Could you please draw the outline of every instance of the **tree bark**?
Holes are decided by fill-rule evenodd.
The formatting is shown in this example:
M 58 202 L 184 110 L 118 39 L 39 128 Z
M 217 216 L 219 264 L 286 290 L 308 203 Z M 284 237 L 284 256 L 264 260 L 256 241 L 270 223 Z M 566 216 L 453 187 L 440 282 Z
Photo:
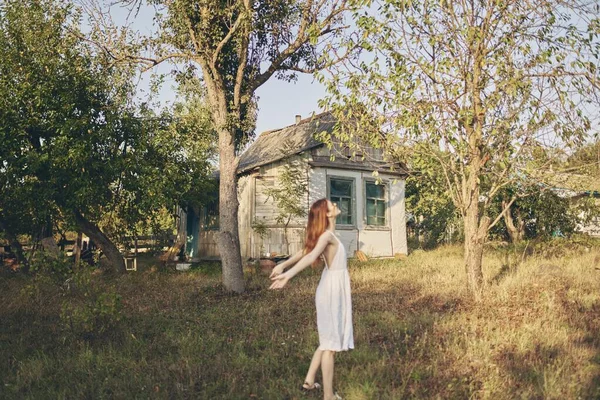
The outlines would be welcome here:
M 483 294 L 483 282 L 482 263 L 484 246 L 487 235 L 487 228 L 490 222 L 488 217 L 484 217 L 479 221 L 478 201 L 474 201 L 467 207 L 464 220 L 464 229 L 465 233 L 464 252 L 465 267 L 467 276 L 467 286 L 469 291 L 474 297 L 476 301 L 481 301 Z
M 467 286 L 469 291 L 477 302 L 481 301 L 483 296 L 483 282 L 482 263 L 484 246 L 490 221 L 489 216 L 480 216 L 481 212 L 479 203 L 480 191 L 480 182 L 479 178 L 483 164 L 477 145 L 471 145 L 473 158 L 467 169 L 467 174 L 463 183 L 463 196 L 464 204 L 462 209 L 465 235 L 464 242 L 464 249 L 465 265 L 467 277 Z
M 29 264 L 26 257 L 24 255 L 24 251 L 22 246 L 16 237 L 9 229 L 5 222 L 0 218 L 0 229 L 5 233 L 10 245 L 14 252 L 16 259 L 17 263 L 19 263 L 21 267 L 21 271 L 25 273 L 29 273 Z
M 102 251 L 107 258 L 113 270 L 119 272 L 125 272 L 125 263 L 121 254 L 117 248 L 107 236 L 93 223 L 87 220 L 78 210 L 74 210 L 75 222 L 81 232 L 90 238 Z
M 520 242 L 523 238 L 523 233 L 524 223 L 517 215 L 517 219 L 518 227 L 514 225 L 514 221 L 510 207 L 506 208 L 507 204 L 503 199 L 502 206 L 505 211 L 503 216 L 511 242 L 514 244 Z
M 226 290 L 240 293 L 244 292 L 244 282 L 238 226 L 237 168 L 238 161 L 235 155 L 234 134 L 233 129 L 222 129 L 219 133 L 220 163 L 219 201 L 220 213 L 218 246 L 222 264 L 223 283 Z

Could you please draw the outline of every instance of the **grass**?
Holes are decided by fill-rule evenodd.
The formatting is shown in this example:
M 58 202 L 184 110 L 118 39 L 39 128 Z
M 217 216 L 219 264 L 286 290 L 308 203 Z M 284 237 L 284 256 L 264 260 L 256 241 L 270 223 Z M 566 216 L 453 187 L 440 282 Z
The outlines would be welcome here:
M 0 398 L 133 399 L 141 398 L 246 399 L 302 399 L 299 388 L 318 340 L 315 325 L 314 294 L 319 277 L 318 271 L 310 271 L 293 280 L 284 292 L 267 291 L 268 278 L 255 270 L 247 269 L 247 292 L 240 296 L 222 292 L 218 264 L 204 264 L 187 272 L 166 271 L 152 267 L 152 260 L 146 258 L 137 272 L 118 277 L 91 275 L 88 294 L 44 280 L 5 273 L 0 278 Z M 600 252 L 598 245 L 563 251 L 560 257 L 554 254 L 524 256 L 490 248 L 484 262 L 486 297 L 476 305 L 465 291 L 465 278 L 460 247 L 445 247 L 430 252 L 416 251 L 404 260 L 382 260 L 349 264 L 353 288 L 355 350 L 336 356 L 336 388 L 347 400 L 420 398 L 467 399 L 600 399 Z M 108 317 L 120 316 L 120 320 L 95 319 L 93 327 L 107 329 L 103 334 L 88 334 L 69 326 L 61 316 L 62 306 L 87 301 L 98 307 L 89 311 L 98 315 L 99 304 L 88 301 L 101 293 L 118 293 L 122 307 L 119 314 L 108 312 Z

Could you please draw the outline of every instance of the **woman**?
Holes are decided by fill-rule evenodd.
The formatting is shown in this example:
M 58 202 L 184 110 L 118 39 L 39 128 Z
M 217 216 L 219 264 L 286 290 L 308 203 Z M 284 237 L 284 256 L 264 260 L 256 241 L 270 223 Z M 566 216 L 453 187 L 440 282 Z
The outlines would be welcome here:
M 274 281 L 269 289 L 282 289 L 288 281 L 308 266 L 315 264 L 318 258 L 322 257 L 325 262 L 325 267 L 316 294 L 317 324 L 320 344 L 313 356 L 302 389 L 306 391 L 318 389 L 320 385 L 315 382 L 316 373 L 320 365 L 322 371 L 324 400 L 341 399 L 333 390 L 333 381 L 334 359 L 335 352 L 348 350 L 354 348 L 353 337 L 350 281 L 347 266 L 346 252 L 340 241 L 335 235 L 336 217 L 341 213 L 336 205 L 325 199 L 320 199 L 312 205 L 309 212 L 306 233 L 305 248 L 283 263 L 279 264 L 274 268 L 270 277 Z M 284 273 L 287 267 L 292 267 Z

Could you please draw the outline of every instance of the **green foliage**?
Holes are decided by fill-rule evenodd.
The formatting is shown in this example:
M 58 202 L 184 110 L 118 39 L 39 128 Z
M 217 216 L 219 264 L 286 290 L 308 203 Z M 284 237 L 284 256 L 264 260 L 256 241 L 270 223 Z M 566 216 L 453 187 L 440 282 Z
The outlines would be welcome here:
M 447 190 L 442 171 L 437 163 L 432 163 L 429 158 L 419 157 L 417 152 L 408 164 L 409 170 L 417 171 L 406 179 L 406 208 L 413 218 L 409 222 L 419 240 L 418 247 L 432 248 L 444 242 L 456 240 L 458 235 L 452 236 L 451 227 L 457 224 L 457 211 Z
M 62 252 L 55 255 L 44 251 L 37 251 L 34 255 L 30 265 L 30 272 L 35 275 L 42 276 L 49 278 L 54 284 L 59 285 L 63 284 L 68 279 L 72 276 L 73 270 L 73 261 Z
M 233 236 L 231 241 L 219 240 L 220 252 L 223 258 L 224 282 L 229 289 L 238 292 L 243 292 L 243 279 L 239 235 L 235 227 L 238 223 L 235 210 L 238 156 L 254 135 L 257 106 L 256 90 L 273 77 L 292 78 L 296 71 L 310 72 L 322 66 L 319 54 L 323 48 L 330 49 L 322 41 L 337 36 L 344 26 L 342 16 L 346 9 L 346 1 L 327 0 L 318 2 L 279 0 L 257 1 L 206 1 L 176 0 L 167 2 L 160 0 L 122 0 L 118 2 L 138 10 L 145 3 L 155 6 L 155 19 L 156 33 L 148 37 L 128 34 L 127 30 L 102 23 L 113 20 L 107 11 L 98 10 L 91 20 L 91 39 L 121 62 L 138 62 L 149 69 L 165 61 L 184 63 L 183 70 L 177 77 L 181 83 L 192 81 L 205 87 L 212 121 L 219 135 L 220 193 L 219 221 L 222 232 Z M 141 36 L 139 41 L 131 39 Z
M 33 275 L 26 285 L 24 285 L 21 291 L 21 301 L 27 303 L 31 303 L 36 307 L 43 307 L 49 296 L 56 296 L 57 289 L 62 289 L 64 284 L 70 280 L 73 276 L 72 263 L 70 259 L 60 252 L 58 255 L 52 255 L 43 251 L 37 251 L 31 261 L 30 268 L 31 275 Z
M 504 188 L 493 203 L 490 212 L 497 216 L 502 210 L 502 201 L 513 196 L 518 196 L 510 208 L 514 224 L 522 227 L 523 239 L 548 239 L 558 236 L 570 236 L 574 231 L 578 221 L 580 211 L 579 207 L 572 205 L 568 197 L 562 197 L 553 191 L 544 188 L 538 185 L 534 185 L 526 189 L 517 190 L 513 187 Z M 490 231 L 491 237 L 499 237 L 505 240 L 509 239 L 505 220 L 503 219 Z
M 553 1 L 524 6 L 512 1 L 500 3 L 464 3 L 424 0 L 415 2 L 381 1 L 379 10 L 358 8 L 364 3 L 357 0 L 354 18 L 358 28 L 357 42 L 370 54 L 345 68 L 335 69 L 332 80 L 327 83 L 331 95 L 322 104 L 332 106 L 340 120 L 356 128 L 354 134 L 343 138 L 350 143 L 357 137 L 367 143 L 375 143 L 385 149 L 392 135 L 381 135 L 382 126 L 388 133 L 397 133 L 395 146 L 404 145 L 404 153 L 418 152 L 441 166 L 447 191 L 461 214 L 471 202 L 470 191 L 477 189 L 490 200 L 483 202 L 480 217 L 499 188 L 527 166 L 532 149 L 540 145 L 542 138 L 565 147 L 574 147 L 586 138 L 590 127 L 590 117 L 584 105 L 596 99 L 597 87 L 586 83 L 599 77 L 593 61 L 598 47 L 598 26 L 588 5 L 578 2 L 566 5 Z M 547 92 L 554 94 L 540 102 L 540 95 Z M 581 17 L 579 26 L 569 25 Z M 469 179 L 480 184 L 470 187 Z M 442 151 L 430 151 L 432 147 Z
M 281 168 L 274 186 L 264 192 L 268 197 L 272 197 L 277 207 L 278 212 L 276 216 L 276 223 L 284 226 L 284 237 L 287 248 L 287 253 L 290 254 L 288 232 L 287 228 L 292 220 L 307 216 L 307 205 L 306 201 L 308 190 L 308 177 L 307 179 L 308 166 L 305 159 L 292 156 L 290 150 L 290 145 L 284 142 L 283 147 L 284 154 L 290 154 Z
M 173 112 L 175 118 L 168 112 L 158 114 L 135 103 L 134 67 L 119 64 L 81 39 L 78 10 L 63 0 L 29 0 L 3 4 L 0 22 L 0 134 L 2 167 L 0 171 L 0 217 L 7 229 L 16 234 L 24 233 L 34 235 L 50 221 L 74 228 L 73 211 L 77 212 L 96 225 L 114 242 L 126 245 L 125 236 L 159 234 L 165 230 L 165 210 L 171 210 L 187 196 L 201 188 L 211 170 L 209 163 L 214 145 L 208 114 L 196 98 L 185 105 L 177 104 Z
M 600 176 L 600 141 L 596 141 L 596 142 L 582 147 L 572 154 L 567 160 L 566 165 L 569 170 L 583 174 L 589 175 L 591 177 L 596 177 Z M 600 187 L 599 183 L 597 187 Z
M 476 298 L 481 298 L 483 284 L 482 249 L 489 232 L 500 216 L 492 213 L 491 203 L 504 186 L 540 171 L 529 169 L 533 151 L 541 146 L 575 149 L 589 138 L 592 125 L 592 111 L 598 107 L 600 86 L 591 83 L 600 80 L 597 58 L 600 54 L 600 26 L 597 19 L 598 7 L 594 2 L 549 0 L 526 3 L 514 0 L 498 2 L 458 2 L 431 0 L 352 1 L 357 33 L 348 46 L 359 46 L 365 51 L 356 59 L 329 71 L 332 78 L 327 84 L 329 96 L 321 105 L 330 107 L 344 126 L 353 128 L 338 128 L 347 142 L 376 143 L 391 154 L 402 155 L 418 152 L 419 156 L 439 165 L 446 191 L 462 219 L 464 230 L 468 284 Z
M 574 234 L 567 238 L 563 237 L 556 237 L 549 240 L 538 241 L 532 245 L 533 249 L 533 254 L 547 259 L 567 257 L 576 257 L 579 255 L 588 253 L 594 249 L 598 249 L 598 240 L 587 235 L 581 234 Z
M 256 232 L 259 236 L 263 241 L 266 237 L 268 233 L 268 228 L 264 222 L 264 221 L 257 219 L 256 219 L 252 221 L 251 227 L 255 233 Z

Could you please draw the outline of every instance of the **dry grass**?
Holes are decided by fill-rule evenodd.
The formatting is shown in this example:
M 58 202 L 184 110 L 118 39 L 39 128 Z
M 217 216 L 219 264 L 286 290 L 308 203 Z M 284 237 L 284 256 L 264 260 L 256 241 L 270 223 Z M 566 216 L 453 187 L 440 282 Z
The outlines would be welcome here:
M 485 301 L 476 305 L 464 291 L 465 281 L 460 247 L 448 247 L 429 252 L 416 251 L 404 261 L 386 260 L 350 264 L 353 287 L 356 350 L 337 356 L 335 385 L 345 399 L 400 399 L 404 398 L 551 399 L 600 398 L 600 269 L 600 250 L 599 246 L 564 252 L 562 257 L 531 256 L 515 267 L 515 256 L 504 250 L 489 250 L 483 267 L 487 284 Z M 89 339 L 74 335 L 60 323 L 60 304 L 72 295 L 50 284 L 39 285 L 36 294 L 23 295 L 22 288 L 32 282 L 30 278 L 2 275 L 0 298 L 3 305 L 0 312 L 0 398 L 115 398 L 292 399 L 302 397 L 298 389 L 317 342 L 314 311 L 314 291 L 319 280 L 318 272 L 307 272 L 290 283 L 284 292 L 269 292 L 267 278 L 259 273 L 248 273 L 248 291 L 239 297 L 223 293 L 216 265 L 207 265 L 187 273 L 153 272 L 148 267 L 118 279 L 95 276 L 93 284 L 100 288 L 112 288 L 123 297 L 122 319 L 110 333 Z

